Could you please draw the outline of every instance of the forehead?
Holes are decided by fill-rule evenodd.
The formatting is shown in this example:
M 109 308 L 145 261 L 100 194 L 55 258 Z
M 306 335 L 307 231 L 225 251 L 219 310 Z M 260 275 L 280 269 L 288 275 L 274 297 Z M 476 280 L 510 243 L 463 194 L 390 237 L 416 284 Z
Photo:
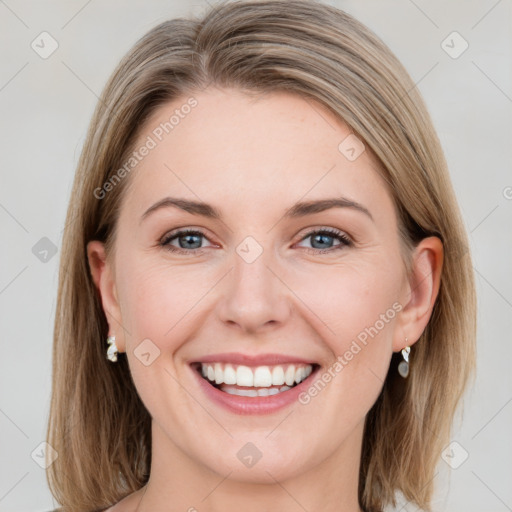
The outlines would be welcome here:
M 359 195 L 358 200 L 375 198 L 375 194 L 386 194 L 384 183 L 379 173 L 377 159 L 367 149 L 353 162 L 343 153 L 345 141 L 355 138 L 349 127 L 318 102 L 285 92 L 275 92 L 257 95 L 234 89 L 208 89 L 196 94 L 181 97 L 158 108 L 141 130 L 135 147 L 140 147 L 150 140 L 151 148 L 134 169 L 129 194 L 131 204 L 138 204 L 140 209 L 168 194 L 208 200 L 219 205 L 239 200 L 246 210 L 273 202 L 278 204 L 295 202 L 307 194 L 309 199 L 319 196 L 340 194 L 344 196 Z

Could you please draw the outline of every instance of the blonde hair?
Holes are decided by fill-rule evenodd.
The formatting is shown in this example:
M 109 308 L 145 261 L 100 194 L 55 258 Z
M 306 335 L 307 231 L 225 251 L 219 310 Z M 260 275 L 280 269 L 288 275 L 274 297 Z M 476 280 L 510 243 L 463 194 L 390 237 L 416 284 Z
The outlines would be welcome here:
M 423 100 L 407 72 L 385 44 L 365 26 L 341 10 L 313 1 L 297 0 L 227 2 L 213 7 L 200 19 L 175 19 L 159 24 L 140 39 L 119 64 L 106 85 L 92 119 L 76 173 L 63 236 L 54 336 L 52 393 L 47 438 L 59 456 L 47 471 L 50 489 L 65 511 L 86 511 L 106 508 L 147 483 L 151 464 L 151 418 L 137 394 L 124 353 L 115 365 L 106 360 L 107 321 L 88 266 L 86 246 L 93 239 L 105 242 L 108 255 L 112 254 L 119 208 L 130 177 L 122 180 L 100 200 L 95 192 L 114 176 L 132 150 L 140 129 L 159 105 L 213 85 L 260 93 L 284 91 L 318 101 L 349 126 L 377 158 L 397 209 L 402 244 L 410 250 L 424 237 L 435 235 L 442 240 L 445 253 L 439 293 L 429 322 L 420 339 L 412 346 L 410 376 L 405 380 L 396 375 L 400 354 L 394 354 L 381 394 L 366 417 L 359 480 L 359 503 L 366 512 L 379 512 L 388 504 L 396 505 L 396 491 L 425 510 L 430 510 L 434 473 L 441 451 L 449 441 L 452 421 L 475 365 L 476 301 L 468 240 L 448 173 L 442 149 Z

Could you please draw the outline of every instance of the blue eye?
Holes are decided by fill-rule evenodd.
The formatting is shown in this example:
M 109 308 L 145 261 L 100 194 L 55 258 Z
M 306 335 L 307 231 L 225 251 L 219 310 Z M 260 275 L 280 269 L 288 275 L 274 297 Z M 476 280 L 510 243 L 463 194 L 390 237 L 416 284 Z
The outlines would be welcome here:
M 195 249 L 202 249 L 200 238 L 206 238 L 202 232 L 195 230 L 186 229 L 175 232 L 164 238 L 159 244 L 171 252 L 190 253 L 190 251 L 200 253 Z M 180 247 L 170 246 L 170 241 L 178 240 Z M 184 247 L 181 247 L 183 243 Z
M 335 250 L 344 249 L 342 248 L 352 246 L 352 241 L 343 233 L 337 230 L 328 228 L 309 232 L 302 240 L 311 239 L 312 243 L 319 244 L 319 248 L 314 247 L 312 248 L 304 248 L 309 252 L 316 254 L 329 253 Z M 331 246 L 326 248 L 325 245 L 330 245 L 330 240 L 335 239 L 340 241 L 339 245 Z
M 198 230 L 186 229 L 170 233 L 158 244 L 172 252 L 187 254 L 202 254 L 202 242 L 201 238 L 206 238 L 205 234 Z M 352 241 L 344 234 L 338 230 L 328 228 L 312 231 L 303 237 L 302 240 L 311 239 L 313 244 L 320 246 L 311 248 L 305 247 L 306 251 L 315 254 L 323 254 L 348 247 L 353 245 Z M 332 246 L 332 240 L 338 240 L 340 244 Z M 179 247 L 170 244 L 176 240 L 178 241 Z

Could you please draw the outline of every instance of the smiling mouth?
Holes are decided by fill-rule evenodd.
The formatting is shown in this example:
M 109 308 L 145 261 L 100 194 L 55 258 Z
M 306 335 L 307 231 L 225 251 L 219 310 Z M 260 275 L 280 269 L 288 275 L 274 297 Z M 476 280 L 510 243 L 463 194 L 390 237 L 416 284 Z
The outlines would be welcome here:
M 236 365 L 206 364 L 198 362 L 190 365 L 199 374 L 201 378 L 220 391 L 233 395 L 248 397 L 265 397 L 279 394 L 287 391 L 310 379 L 321 366 L 317 364 L 292 364 L 278 365 L 271 367 L 260 367 L 256 369 L 241 365 L 241 369 Z

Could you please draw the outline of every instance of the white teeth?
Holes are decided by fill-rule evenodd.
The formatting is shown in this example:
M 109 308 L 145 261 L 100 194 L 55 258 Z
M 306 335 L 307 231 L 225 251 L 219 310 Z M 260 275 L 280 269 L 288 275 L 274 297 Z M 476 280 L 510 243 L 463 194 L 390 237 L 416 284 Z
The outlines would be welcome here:
M 290 365 L 287 369 L 285 373 L 285 379 L 286 385 L 291 386 L 294 384 L 295 380 L 295 367 L 294 365 Z
M 218 385 L 219 384 L 223 382 L 223 373 L 221 365 L 219 363 L 215 363 L 214 369 L 215 377 L 215 381 Z
M 285 365 L 250 367 L 242 365 L 233 365 L 216 362 L 214 363 L 201 363 L 201 375 L 217 385 L 223 384 L 250 387 L 269 388 L 273 386 L 281 386 L 285 384 L 290 387 L 303 381 L 310 375 L 313 369 L 313 365 L 293 364 Z
M 226 364 L 224 368 L 224 383 L 227 384 L 236 384 L 237 382 L 237 375 L 235 370 L 232 365 L 228 364 Z
M 237 380 L 237 385 L 241 386 L 252 387 L 254 386 L 254 377 L 253 373 L 249 367 L 243 366 L 238 366 L 236 374 Z
M 284 372 L 283 368 L 281 366 L 277 366 L 273 368 L 272 373 L 272 383 L 275 385 L 281 385 L 285 383 L 285 379 Z
M 221 389 L 226 393 L 239 396 L 247 396 L 251 397 L 262 396 L 268 396 L 275 395 L 288 390 L 292 388 L 286 386 L 282 386 L 281 388 L 273 387 L 269 389 L 265 388 L 261 388 L 257 390 L 253 389 L 239 389 L 234 387 L 222 385 Z
M 254 373 L 254 387 L 268 387 L 272 386 L 272 375 L 270 370 L 268 366 L 260 366 L 262 367 L 257 367 Z

